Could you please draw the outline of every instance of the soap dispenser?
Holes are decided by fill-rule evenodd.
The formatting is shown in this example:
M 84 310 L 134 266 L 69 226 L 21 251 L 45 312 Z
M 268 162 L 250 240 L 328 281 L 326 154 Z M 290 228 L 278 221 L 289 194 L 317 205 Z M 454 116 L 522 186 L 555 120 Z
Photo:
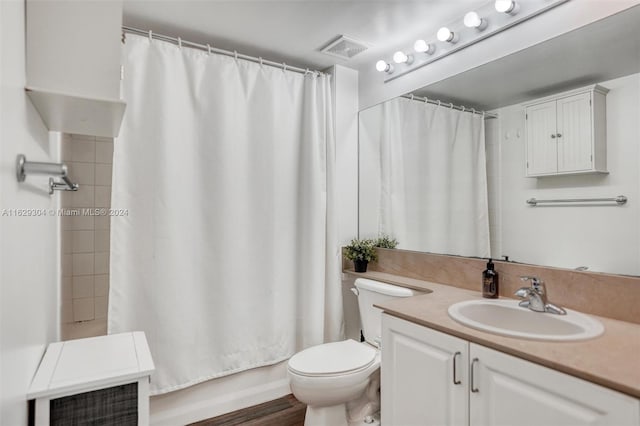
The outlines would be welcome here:
M 498 298 L 499 294 L 499 280 L 498 273 L 494 270 L 494 264 L 490 258 L 486 266 L 487 269 L 483 271 L 482 289 L 482 293 L 483 297 L 488 298 Z

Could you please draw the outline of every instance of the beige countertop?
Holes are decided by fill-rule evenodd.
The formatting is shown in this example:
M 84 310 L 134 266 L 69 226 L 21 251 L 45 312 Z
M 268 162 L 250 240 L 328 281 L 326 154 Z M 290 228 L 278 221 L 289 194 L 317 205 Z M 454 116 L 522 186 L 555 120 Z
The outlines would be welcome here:
M 640 399 L 640 325 L 593 315 L 604 325 L 605 331 L 603 335 L 591 340 L 572 342 L 553 342 L 537 341 L 506 337 L 485 332 L 464 326 L 451 319 L 448 314 L 448 307 L 455 303 L 467 300 L 482 299 L 481 293 L 445 285 L 377 272 L 371 272 L 360 274 L 344 271 L 348 274 L 386 282 L 419 290 L 431 290 L 431 293 L 404 299 L 394 300 L 377 305 L 387 313 L 478 344 L 501 351 L 607 387 Z

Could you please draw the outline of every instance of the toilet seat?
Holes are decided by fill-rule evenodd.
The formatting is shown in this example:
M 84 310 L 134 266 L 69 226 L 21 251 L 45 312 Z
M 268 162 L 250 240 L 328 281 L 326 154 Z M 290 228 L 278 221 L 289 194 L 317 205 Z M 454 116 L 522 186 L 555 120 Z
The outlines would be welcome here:
M 378 351 L 372 347 L 355 341 L 350 339 L 343 341 L 324 344 L 308 348 L 296 354 L 289 359 L 288 367 L 291 372 L 303 376 L 312 377 L 335 376 L 349 374 L 365 369 L 374 363 Z

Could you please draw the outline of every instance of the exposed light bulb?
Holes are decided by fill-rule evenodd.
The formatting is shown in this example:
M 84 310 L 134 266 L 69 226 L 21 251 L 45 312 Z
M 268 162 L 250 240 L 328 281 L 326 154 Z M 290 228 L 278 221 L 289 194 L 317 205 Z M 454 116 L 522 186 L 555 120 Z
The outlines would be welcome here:
M 408 55 L 401 51 L 398 51 L 394 53 L 393 58 L 394 62 L 398 64 L 404 63 L 408 64 L 412 63 L 413 59 L 413 55 Z
M 437 35 L 437 39 L 440 41 L 454 43 L 456 42 L 456 34 L 446 27 L 443 27 L 438 30 Z
M 475 28 L 480 31 L 484 30 L 487 25 L 487 21 L 479 16 L 475 11 L 472 11 L 467 13 L 464 17 L 464 25 L 469 28 Z
M 418 39 L 414 44 L 414 50 L 419 53 L 433 54 L 435 50 L 435 46 L 426 42 L 426 41 L 422 39 Z
M 389 73 L 389 74 L 393 72 L 393 66 L 385 61 L 383 60 L 379 60 L 376 64 L 376 70 L 380 72 L 385 72 Z
M 513 14 L 516 12 L 516 8 L 517 4 L 514 0 L 496 0 L 494 5 L 496 10 L 497 11 L 501 13 Z

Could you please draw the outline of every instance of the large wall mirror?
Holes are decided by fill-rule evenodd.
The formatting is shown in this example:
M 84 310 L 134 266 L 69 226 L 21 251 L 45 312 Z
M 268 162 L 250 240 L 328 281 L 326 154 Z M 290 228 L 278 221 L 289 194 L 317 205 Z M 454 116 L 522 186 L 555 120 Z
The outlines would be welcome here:
M 640 276 L 640 37 L 636 36 L 640 23 L 640 5 L 620 13 L 400 97 L 361 111 L 359 118 L 359 238 L 371 238 L 384 234 L 397 238 L 401 249 L 466 256 L 502 258 L 507 255 L 511 261 L 557 267 Z M 527 178 L 527 131 L 525 105 L 535 100 L 596 84 L 608 91 L 600 113 L 606 113 L 606 173 L 572 174 Z M 620 195 L 627 196 L 627 203 L 587 201 L 529 205 L 528 199 L 549 200 L 612 198 Z M 593 117 L 584 116 L 571 125 L 580 126 L 590 123 Z

